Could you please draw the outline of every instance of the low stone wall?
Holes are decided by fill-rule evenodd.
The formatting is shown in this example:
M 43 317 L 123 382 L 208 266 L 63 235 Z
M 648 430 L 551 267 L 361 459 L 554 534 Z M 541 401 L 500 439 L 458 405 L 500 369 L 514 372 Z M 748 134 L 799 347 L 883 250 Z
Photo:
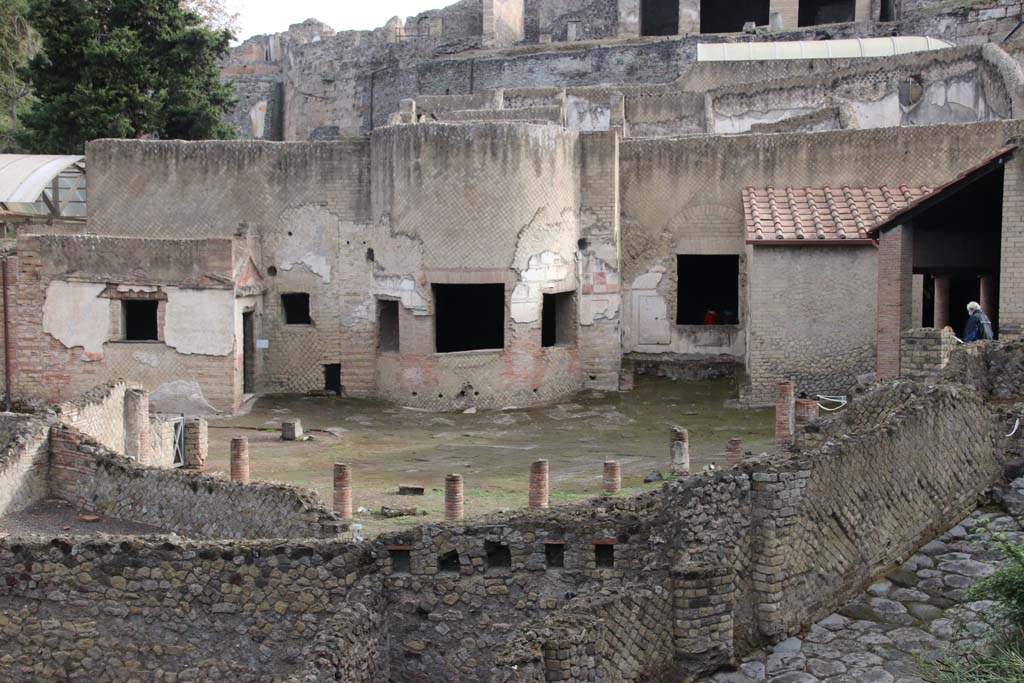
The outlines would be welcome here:
M 901 338 L 901 360 L 900 371 L 901 377 L 923 382 L 936 380 L 949 361 L 951 353 L 958 343 L 953 332 L 947 329 L 920 328 L 903 331 Z
M 107 537 L 89 540 L 0 540 L 0 629 L 0 680 L 11 683 L 80 680 L 101 683 L 185 681 L 276 682 L 298 672 L 313 635 L 345 608 L 349 587 L 371 567 L 367 546 L 327 541 L 232 543 L 184 543 L 172 538 L 130 539 Z
M 46 497 L 48 490 L 48 460 L 49 456 L 48 425 L 45 421 L 26 415 L 1 415 L 0 420 L 0 515 L 19 511 Z
M 68 426 L 55 426 L 51 431 L 51 494 L 79 508 L 124 520 L 154 525 L 189 537 L 228 539 L 257 538 L 336 538 L 346 527 L 339 517 L 326 509 L 314 492 L 284 485 L 257 483 L 245 485 L 194 472 L 143 466 L 114 453 Z
M 87 435 L 107 448 L 119 453 L 125 453 L 125 395 L 129 389 L 139 389 L 138 385 L 130 384 L 121 379 L 98 386 L 74 400 L 64 402 L 56 406 L 56 413 L 59 420 L 65 424 Z
M 758 626 L 761 635 L 773 639 L 790 635 L 834 610 L 885 569 L 910 555 L 915 549 L 954 524 L 978 504 L 984 491 L 1001 476 L 1006 450 L 989 409 L 973 389 L 955 384 L 907 391 L 901 406 L 870 426 L 850 432 L 816 450 L 750 460 L 742 466 L 752 479 L 752 534 L 759 539 L 760 550 L 754 562 Z M 895 392 L 882 389 L 879 394 L 886 402 Z

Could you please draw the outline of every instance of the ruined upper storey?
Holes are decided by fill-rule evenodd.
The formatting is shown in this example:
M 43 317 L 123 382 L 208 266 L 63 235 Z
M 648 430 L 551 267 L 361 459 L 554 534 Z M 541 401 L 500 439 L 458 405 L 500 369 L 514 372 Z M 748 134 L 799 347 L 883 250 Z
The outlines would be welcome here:
M 834 39 L 898 35 L 931 36 L 960 46 L 1001 41 L 1014 30 L 1021 16 L 1020 3 L 1007 0 L 965 0 L 959 4 L 929 0 L 751 0 L 727 3 L 708 0 L 466 0 L 401 21 L 397 16 L 376 31 L 336 31 L 312 19 L 281 33 L 251 38 L 233 51 L 224 64 L 225 77 L 235 82 L 239 104 L 229 117 L 242 138 L 278 140 L 330 139 L 361 135 L 388 122 L 402 100 L 419 96 L 472 95 L 488 89 L 507 88 L 670 85 L 685 79 L 696 65 L 698 42 Z M 746 71 L 746 65 L 733 64 L 726 71 Z M 754 82 L 733 74 L 732 81 Z

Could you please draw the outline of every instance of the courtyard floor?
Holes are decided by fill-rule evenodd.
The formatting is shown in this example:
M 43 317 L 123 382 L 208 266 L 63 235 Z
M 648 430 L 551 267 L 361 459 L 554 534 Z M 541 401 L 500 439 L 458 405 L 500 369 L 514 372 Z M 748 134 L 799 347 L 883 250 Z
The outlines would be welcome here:
M 688 382 L 638 376 L 635 391 L 622 393 L 589 392 L 552 406 L 479 412 L 474 414 L 421 412 L 382 402 L 325 397 L 273 396 L 259 398 L 246 415 L 213 419 L 210 423 L 210 456 L 205 470 L 226 475 L 229 468 L 229 445 L 232 437 L 248 436 L 252 478 L 314 488 L 330 505 L 333 462 L 352 464 L 354 508 L 367 510 L 354 516 L 366 536 L 442 518 L 444 477 L 451 472 L 464 475 L 467 518 L 526 506 L 529 464 L 540 457 L 550 461 L 552 505 L 570 502 L 601 493 L 602 462 L 611 457 L 622 465 L 624 496 L 659 484 L 643 484 L 644 477 L 655 469 L 667 474 L 670 426 L 677 425 L 690 429 L 692 470 L 697 471 L 710 462 L 724 467 L 724 449 L 729 438 L 741 438 L 748 450 L 760 453 L 773 445 L 774 411 L 726 409 L 723 403 L 737 395 L 734 381 Z M 279 434 L 282 421 L 299 417 L 311 441 L 284 442 Z M 378 514 L 383 506 L 394 508 L 415 507 L 427 515 L 384 519 Z M 425 487 L 425 496 L 397 496 L 400 483 Z

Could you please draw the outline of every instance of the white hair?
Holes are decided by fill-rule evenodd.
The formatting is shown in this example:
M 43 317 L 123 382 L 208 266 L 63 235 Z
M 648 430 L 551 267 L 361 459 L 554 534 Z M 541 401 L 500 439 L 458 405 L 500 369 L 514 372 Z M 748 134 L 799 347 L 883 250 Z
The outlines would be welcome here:
M 972 313 L 976 311 L 981 309 L 981 305 L 976 302 L 972 301 L 967 304 L 967 309 L 968 313 Z

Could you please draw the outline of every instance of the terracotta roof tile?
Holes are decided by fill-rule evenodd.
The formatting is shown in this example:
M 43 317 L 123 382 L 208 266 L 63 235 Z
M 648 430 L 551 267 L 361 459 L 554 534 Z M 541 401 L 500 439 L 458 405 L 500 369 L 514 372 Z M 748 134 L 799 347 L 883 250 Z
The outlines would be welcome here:
M 853 187 L 845 185 L 840 188 L 825 186 L 817 188 L 804 187 L 762 188 L 746 187 L 743 192 L 745 219 L 748 240 L 807 240 L 868 239 L 871 231 L 877 226 L 885 222 L 890 215 L 931 193 L 933 189 L 927 186 L 917 187 Z

